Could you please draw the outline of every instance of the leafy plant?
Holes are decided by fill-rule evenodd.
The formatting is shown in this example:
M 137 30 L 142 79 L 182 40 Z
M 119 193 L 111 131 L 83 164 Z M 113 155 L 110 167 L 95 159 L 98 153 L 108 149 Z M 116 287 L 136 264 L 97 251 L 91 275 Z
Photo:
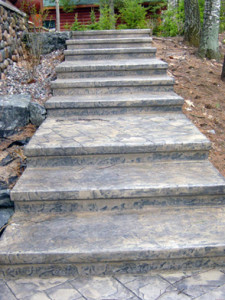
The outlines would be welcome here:
M 167 1 L 163 0 L 161 4 L 158 4 L 158 8 L 155 6 L 149 9 L 152 13 L 151 17 L 155 21 L 153 25 L 153 33 L 157 35 L 168 36 L 170 36 L 183 35 L 184 31 L 185 14 L 184 11 L 184 0 L 179 1 L 178 7 L 176 8 L 167 8 L 167 10 L 162 10 L 162 12 L 160 17 L 159 19 L 159 14 L 155 14 L 156 10 L 156 9 L 160 9 L 166 6 Z M 199 1 L 200 18 L 201 24 L 203 24 L 204 6 L 205 0 L 199 0 L 198 3 Z
M 184 31 L 184 23 L 185 19 L 184 6 L 184 1 L 180 1 L 177 8 L 170 8 L 162 12 L 162 20 L 160 24 L 157 29 L 157 33 L 158 35 L 167 36 L 171 36 L 182 35 Z
M 86 29 L 85 25 L 84 25 L 78 21 L 78 14 L 76 13 L 74 18 L 74 22 L 71 27 L 70 29 L 73 31 L 79 31 L 86 30 Z
M 37 71 L 37 66 L 40 64 L 43 46 L 43 41 L 41 37 L 41 32 L 43 28 L 42 26 L 42 22 L 45 21 L 48 15 L 48 12 L 41 9 L 37 10 L 34 0 L 29 0 L 27 1 L 23 0 L 21 4 L 21 9 L 27 13 L 27 20 L 30 16 L 32 23 L 30 23 L 29 32 L 25 32 L 23 35 L 23 44 L 22 44 L 26 65 L 28 72 L 29 76 L 28 83 L 33 82 Z
M 96 17 L 94 9 L 92 7 L 91 11 L 90 16 L 91 21 L 90 24 L 87 24 L 86 27 L 87 30 L 99 30 L 99 24 L 96 20 Z
M 131 28 L 129 29 L 141 28 L 145 28 L 147 27 L 146 20 L 146 16 L 147 12 L 145 7 L 141 5 L 141 2 L 136 0 L 124 0 L 123 3 L 120 3 L 119 10 L 119 17 L 122 22 L 123 23 L 118 26 L 118 28 L 122 29 Z
M 100 18 L 98 24 L 100 30 L 109 30 L 114 28 L 115 26 L 116 20 L 116 16 L 111 14 L 111 12 L 109 6 L 110 5 L 105 4 L 104 6 L 100 8 Z
M 221 1 L 221 5 L 220 20 L 220 32 L 224 32 L 225 30 L 225 1 L 223 0 Z
M 71 25 L 67 22 L 64 26 L 65 31 L 66 30 L 70 30 L 71 29 Z
M 74 10 L 73 3 L 71 0 L 60 0 L 60 3 L 59 1 L 61 8 L 62 6 L 63 11 L 67 13 L 72 12 Z

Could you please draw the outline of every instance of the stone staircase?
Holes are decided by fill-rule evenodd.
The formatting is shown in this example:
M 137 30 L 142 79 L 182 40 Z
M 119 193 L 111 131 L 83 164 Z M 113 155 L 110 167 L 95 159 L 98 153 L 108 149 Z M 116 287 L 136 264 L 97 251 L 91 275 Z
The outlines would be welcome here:
M 68 48 L 65 52 L 65 61 L 57 67 L 57 80 L 52 82 L 53 96 L 46 104 L 48 116 L 25 149 L 28 162 L 28 167 L 11 193 L 11 198 L 15 202 L 16 212 L 0 241 L 0 274 L 7 277 L 36 276 L 45 277 L 52 276 L 101 275 L 121 273 L 144 273 L 154 270 L 165 270 L 225 266 L 225 180 L 207 159 L 210 143 L 184 115 L 181 110 L 183 99 L 174 93 L 173 88 L 174 80 L 166 74 L 167 64 L 155 58 L 156 49 L 151 46 L 150 30 L 123 30 L 121 31 L 75 32 L 72 40 L 68 41 Z

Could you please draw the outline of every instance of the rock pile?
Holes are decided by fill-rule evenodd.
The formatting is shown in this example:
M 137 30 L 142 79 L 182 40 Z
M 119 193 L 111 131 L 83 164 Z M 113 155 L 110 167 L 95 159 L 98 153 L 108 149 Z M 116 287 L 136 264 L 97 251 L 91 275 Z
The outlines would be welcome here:
M 5 79 L 0 82 L 0 95 L 25 94 L 30 94 L 33 101 L 38 102 L 42 105 L 51 95 L 51 91 L 50 82 L 56 78 L 55 67 L 57 65 L 62 61 L 64 57 L 61 51 L 58 50 L 46 55 L 41 56 L 41 60 L 39 64 L 33 68 L 30 66 L 29 61 L 24 60 L 18 63 L 14 63 L 8 67 L 5 73 Z
M 18 62 L 19 58 L 23 56 L 22 37 L 23 33 L 27 31 L 26 19 L 26 15 L 11 5 L 0 0 L 0 68 L 1 78 L 4 78 L 4 73 L 7 67 L 14 62 Z

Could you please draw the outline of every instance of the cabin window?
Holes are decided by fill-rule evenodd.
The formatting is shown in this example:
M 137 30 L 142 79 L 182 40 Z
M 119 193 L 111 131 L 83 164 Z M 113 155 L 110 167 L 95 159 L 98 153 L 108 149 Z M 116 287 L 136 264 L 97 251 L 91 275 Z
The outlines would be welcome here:
M 51 29 L 55 29 L 56 28 L 56 24 L 55 20 L 46 20 L 43 22 L 43 26 L 46 28 Z

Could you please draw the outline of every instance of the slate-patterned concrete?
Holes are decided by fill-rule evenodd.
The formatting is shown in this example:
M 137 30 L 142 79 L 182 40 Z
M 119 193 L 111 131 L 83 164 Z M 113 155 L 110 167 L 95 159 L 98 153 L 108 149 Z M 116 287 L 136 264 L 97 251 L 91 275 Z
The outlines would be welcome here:
M 207 159 L 211 144 L 182 113 L 181 107 L 184 100 L 173 91 L 174 79 L 166 75 L 167 64 L 155 59 L 155 49 L 150 46 L 149 30 L 124 30 L 126 31 L 79 32 L 73 33 L 73 40 L 68 42 L 70 49 L 65 52 L 67 61 L 57 68 L 58 78 L 52 84 L 53 96 L 46 105 L 49 115 L 46 121 L 42 124 L 25 150 L 27 157 L 28 167 L 11 193 L 11 197 L 15 201 L 16 213 L 2 236 L 0 246 L 0 284 L 3 299 L 115 299 L 210 299 L 223 295 L 225 283 L 224 273 L 225 261 L 224 215 L 225 180 Z M 93 48 L 95 38 L 97 47 Z M 116 40 L 121 46 L 115 45 Z
M 2 300 L 65 300 L 162 300 L 221 300 L 225 299 L 225 269 L 198 270 L 179 272 L 168 272 L 154 273 L 146 275 L 122 275 L 99 277 L 77 277 L 71 278 L 61 277 L 48 279 L 34 278 L 28 278 L 5 280 L 7 279 L 0 280 L 1 293 L 0 298 Z

